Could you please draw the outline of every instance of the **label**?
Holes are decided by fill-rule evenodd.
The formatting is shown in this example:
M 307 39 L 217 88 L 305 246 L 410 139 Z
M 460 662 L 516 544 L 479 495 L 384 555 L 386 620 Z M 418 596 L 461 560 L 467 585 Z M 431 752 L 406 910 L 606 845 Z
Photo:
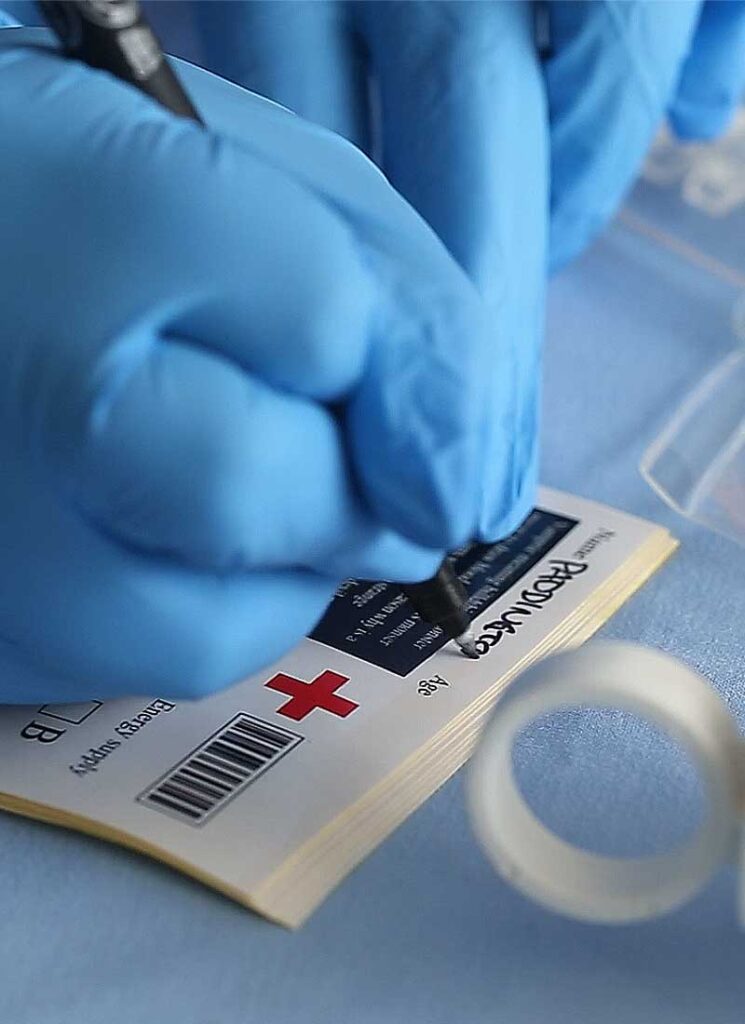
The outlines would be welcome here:
M 449 641 L 442 629 L 422 620 L 396 583 L 350 580 L 343 583 L 326 614 L 311 635 L 312 639 L 404 678 Z M 579 520 L 542 509 L 535 509 L 520 527 L 508 538 L 492 545 L 472 544 L 455 553 L 455 570 L 468 592 L 471 617 L 481 613 L 519 581 L 578 524 Z

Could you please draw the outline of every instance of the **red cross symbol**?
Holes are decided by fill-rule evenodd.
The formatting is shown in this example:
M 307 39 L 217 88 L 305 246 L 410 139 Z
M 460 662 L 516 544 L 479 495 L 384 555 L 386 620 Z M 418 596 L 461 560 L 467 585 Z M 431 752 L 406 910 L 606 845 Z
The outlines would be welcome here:
M 288 695 L 292 698 L 278 709 L 278 713 L 297 721 L 301 720 L 317 707 L 340 717 L 345 717 L 355 710 L 359 705 L 351 700 L 337 695 L 335 691 L 348 682 L 349 678 L 330 670 L 325 670 L 309 683 L 283 673 L 277 674 L 265 684 L 269 688 Z

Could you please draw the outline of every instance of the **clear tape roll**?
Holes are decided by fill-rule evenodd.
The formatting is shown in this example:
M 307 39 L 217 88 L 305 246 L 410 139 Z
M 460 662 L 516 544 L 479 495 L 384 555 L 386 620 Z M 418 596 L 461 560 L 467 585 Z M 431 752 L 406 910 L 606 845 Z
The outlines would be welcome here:
M 723 862 L 734 856 L 740 837 L 740 811 L 743 788 L 743 742 L 727 708 L 705 679 L 676 659 L 658 651 L 626 643 L 600 642 L 547 658 L 522 673 L 496 705 L 471 763 L 468 781 L 468 803 L 476 835 L 496 869 L 518 889 L 551 909 L 588 921 L 618 923 L 650 918 L 670 910 L 691 897 Z M 545 827 L 526 804 L 516 784 L 512 764 L 512 747 L 515 737 L 530 721 L 547 712 L 580 705 L 584 707 L 612 707 L 634 712 L 663 729 L 689 752 L 702 778 L 707 805 L 703 819 L 695 833 L 679 847 L 663 854 L 636 858 L 615 858 L 593 854 L 567 843 Z

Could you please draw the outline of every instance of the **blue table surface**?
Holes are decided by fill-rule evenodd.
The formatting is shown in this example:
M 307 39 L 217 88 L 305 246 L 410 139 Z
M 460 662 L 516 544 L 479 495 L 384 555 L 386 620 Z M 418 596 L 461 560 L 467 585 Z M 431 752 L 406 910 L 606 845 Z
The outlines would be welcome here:
M 470 834 L 460 774 L 447 784 L 354 872 L 296 934 L 271 925 L 178 873 L 116 847 L 7 815 L 0 815 L 0 1023 L 5 1024 L 136 1024 L 224 1024 L 310 1022 L 438 1024 L 496 1021 L 508 1024 L 624 1022 L 733 1024 L 745 1020 L 745 940 L 736 927 L 736 874 L 725 867 L 688 906 L 656 922 L 613 928 L 575 923 L 541 910 L 497 879 Z M 620 222 L 583 259 L 552 282 L 546 364 L 543 481 L 595 498 L 669 525 L 684 542 L 678 555 L 614 617 L 602 633 L 658 646 L 681 657 L 707 675 L 742 724 L 745 714 L 745 685 L 741 669 L 745 615 L 745 550 L 674 517 L 646 487 L 636 469 L 640 454 L 689 387 L 735 343 L 729 319 L 738 291 L 735 280 L 704 269 Z M 686 760 L 671 745 L 628 715 L 574 713 L 530 731 L 515 753 L 521 780 L 535 806 L 565 835 L 611 853 L 661 848 L 695 817 L 698 789 Z M 641 184 L 633 200 L 634 209 L 657 226 L 707 238 L 713 227 L 702 215 L 682 208 L 673 193 Z M 719 223 L 730 241 L 717 252 L 744 261 L 745 213 Z

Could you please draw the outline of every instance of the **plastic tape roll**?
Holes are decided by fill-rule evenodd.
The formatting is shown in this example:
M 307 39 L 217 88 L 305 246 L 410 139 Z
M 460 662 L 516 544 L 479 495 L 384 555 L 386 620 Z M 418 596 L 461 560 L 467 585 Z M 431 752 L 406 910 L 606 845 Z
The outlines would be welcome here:
M 658 651 L 624 643 L 600 642 L 544 659 L 523 673 L 496 705 L 471 763 L 468 785 L 469 808 L 477 837 L 498 871 L 521 891 L 548 907 L 574 917 L 597 922 L 626 922 L 650 918 L 672 909 L 693 895 L 722 863 L 735 855 L 740 838 L 740 822 L 745 773 L 745 747 L 728 709 L 705 679 L 676 659 Z M 595 855 L 565 842 L 544 826 L 526 804 L 516 784 L 512 766 L 512 745 L 517 734 L 539 714 L 575 706 L 620 708 L 638 714 L 663 729 L 689 752 L 703 780 L 707 806 L 700 828 L 681 846 L 664 854 L 635 858 L 618 858 Z

